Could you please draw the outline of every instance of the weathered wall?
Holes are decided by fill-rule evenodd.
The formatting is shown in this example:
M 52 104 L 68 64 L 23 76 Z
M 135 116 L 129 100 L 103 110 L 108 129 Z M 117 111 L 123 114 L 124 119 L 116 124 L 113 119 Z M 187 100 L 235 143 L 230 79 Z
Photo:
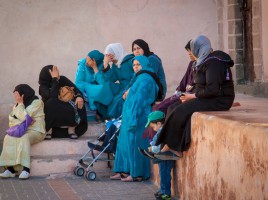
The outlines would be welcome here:
M 20 83 L 28 83 L 38 92 L 38 77 L 41 68 L 48 64 L 54 64 L 58 66 L 61 73 L 74 80 L 78 60 L 87 55 L 88 51 L 95 49 L 104 50 L 107 44 L 115 42 L 122 42 L 126 52 L 131 52 L 131 43 L 138 38 L 142 38 L 149 43 L 150 49 L 161 57 L 165 69 L 169 92 L 173 91 L 185 72 L 189 59 L 184 48 L 185 44 L 193 37 L 199 34 L 206 34 L 211 40 L 213 46 L 217 47 L 216 4 L 214 0 L 203 0 L 201 4 L 197 4 L 195 0 L 142 0 L 136 1 L 124 0 L 10 0 L 0 0 L 0 58 L 1 62 L 0 75 L 0 120 L 0 130 L 2 134 L 7 127 L 7 115 L 11 108 L 8 104 L 13 102 L 12 92 L 15 86 Z
M 38 84 L 37 85 L 39 71 L 44 65 L 51 64 L 57 65 L 62 73 L 66 75 L 73 81 L 77 65 L 77 60 L 83 58 L 90 50 L 97 49 L 104 51 L 106 45 L 113 42 L 121 42 L 127 52 L 131 52 L 131 45 L 132 41 L 138 38 L 142 38 L 148 42 L 151 49 L 162 58 L 167 75 L 168 84 L 170 89 L 173 90 L 182 76 L 189 61 L 184 46 L 191 38 L 201 33 L 206 34 L 212 41 L 213 46 L 216 46 L 217 36 L 217 25 L 215 20 L 216 12 L 216 3 L 212 0 L 205 0 L 198 6 L 194 0 L 170 0 L 166 1 L 158 0 L 141 0 L 137 1 L 115 0 L 51 0 L 43 1 L 39 0 L 35 1 L 31 0 L 0 0 L 0 23 L 1 27 L 0 34 L 0 40 L 1 80 L 0 89 L 2 96 L 0 103 L 6 103 L 12 100 L 10 93 L 16 84 L 26 82 L 33 86 L 37 92 Z
M 268 120 L 267 116 L 268 110 L 268 101 L 264 98 L 259 98 L 243 95 L 237 95 L 236 101 L 240 102 L 241 106 L 236 107 L 232 107 L 230 111 L 220 112 L 210 112 L 194 113 L 192 117 L 192 141 L 189 150 L 183 154 L 183 158 L 176 161 L 176 167 L 173 173 L 172 188 L 174 194 L 184 200 L 197 200 L 218 199 L 222 200 L 249 199 L 268 199 L 268 159 L 267 154 L 268 148 L 267 144 L 268 138 Z M 153 179 L 157 185 L 159 184 L 158 169 L 156 164 L 152 168 Z
M 222 119 L 208 115 L 197 113 L 192 116 L 192 144 L 189 151 L 185 153 L 185 157 L 178 163 L 179 172 L 178 179 L 181 199 L 224 199 L 228 200 L 233 199 L 268 199 L 268 160 L 266 153 L 268 150 L 267 142 L 268 138 L 268 128 L 248 125 L 239 122 Z

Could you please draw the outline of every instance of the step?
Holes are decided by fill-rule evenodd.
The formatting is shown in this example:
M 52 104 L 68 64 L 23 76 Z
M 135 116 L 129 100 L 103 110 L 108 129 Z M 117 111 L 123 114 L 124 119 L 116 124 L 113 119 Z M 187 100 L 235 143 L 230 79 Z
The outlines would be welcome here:
M 87 142 L 90 141 L 94 143 L 98 143 L 97 139 L 105 130 L 105 124 L 103 123 L 94 124 L 90 123 L 87 132 L 76 140 L 74 140 L 67 138 L 52 138 L 52 140 L 45 140 L 39 143 L 32 145 L 31 150 L 31 176 L 41 176 L 54 174 L 59 173 L 73 172 L 73 170 L 79 160 L 89 149 Z M 103 162 L 106 164 L 101 164 L 102 162 L 98 162 L 98 164 L 93 167 L 100 166 L 106 166 L 108 162 Z M 101 155 L 106 158 L 107 154 Z M 100 152 L 95 152 L 96 155 Z

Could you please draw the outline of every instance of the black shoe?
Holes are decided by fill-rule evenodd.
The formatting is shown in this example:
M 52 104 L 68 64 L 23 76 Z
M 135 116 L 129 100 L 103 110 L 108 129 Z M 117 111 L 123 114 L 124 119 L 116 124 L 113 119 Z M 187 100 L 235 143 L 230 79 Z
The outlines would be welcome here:
M 154 158 L 153 154 L 154 156 L 154 153 L 148 152 L 145 150 L 139 147 L 138 148 L 141 154 L 152 159 Z
M 160 191 L 156 191 L 158 192 L 154 193 L 154 196 L 157 198 L 161 197 L 163 195 Z
M 168 151 L 164 152 L 160 152 L 154 155 L 154 157 L 155 157 L 161 160 L 178 160 L 179 158 L 179 156 L 178 156 L 172 152 L 171 151 Z
M 155 159 L 154 155 L 156 154 L 145 150 L 144 149 L 144 154 L 145 152 L 146 156 L 152 159 Z

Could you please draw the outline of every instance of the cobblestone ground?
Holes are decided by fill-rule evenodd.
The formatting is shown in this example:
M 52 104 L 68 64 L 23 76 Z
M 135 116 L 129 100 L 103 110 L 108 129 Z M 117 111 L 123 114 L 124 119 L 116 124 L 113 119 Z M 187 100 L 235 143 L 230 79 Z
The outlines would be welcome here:
M 97 173 L 97 177 L 95 181 L 88 181 L 83 177 L 79 177 L 72 174 L 58 174 L 45 177 L 32 177 L 27 180 L 19 180 L 18 177 L 7 179 L 0 179 L 0 200 L 25 200 L 29 199 L 34 200 L 43 200 L 47 199 L 52 200 L 126 200 L 148 200 L 155 199 L 154 194 L 157 190 L 157 187 L 150 181 L 124 183 L 120 181 L 112 181 L 106 173 Z

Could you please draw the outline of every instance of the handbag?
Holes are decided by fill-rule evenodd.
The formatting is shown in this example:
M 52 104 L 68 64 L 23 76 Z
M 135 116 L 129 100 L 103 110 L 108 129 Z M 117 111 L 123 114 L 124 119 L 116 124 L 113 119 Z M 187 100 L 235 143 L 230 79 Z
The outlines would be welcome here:
M 27 113 L 26 118 L 22 123 L 21 123 L 17 125 L 11 127 L 6 130 L 6 131 L 9 136 L 16 137 L 22 137 L 25 133 L 27 129 L 30 125 L 32 122 L 33 120 Z
M 74 97 L 75 96 L 74 87 L 64 86 L 60 88 L 58 97 L 59 99 L 60 100 L 64 102 L 68 102 L 72 100 Z

